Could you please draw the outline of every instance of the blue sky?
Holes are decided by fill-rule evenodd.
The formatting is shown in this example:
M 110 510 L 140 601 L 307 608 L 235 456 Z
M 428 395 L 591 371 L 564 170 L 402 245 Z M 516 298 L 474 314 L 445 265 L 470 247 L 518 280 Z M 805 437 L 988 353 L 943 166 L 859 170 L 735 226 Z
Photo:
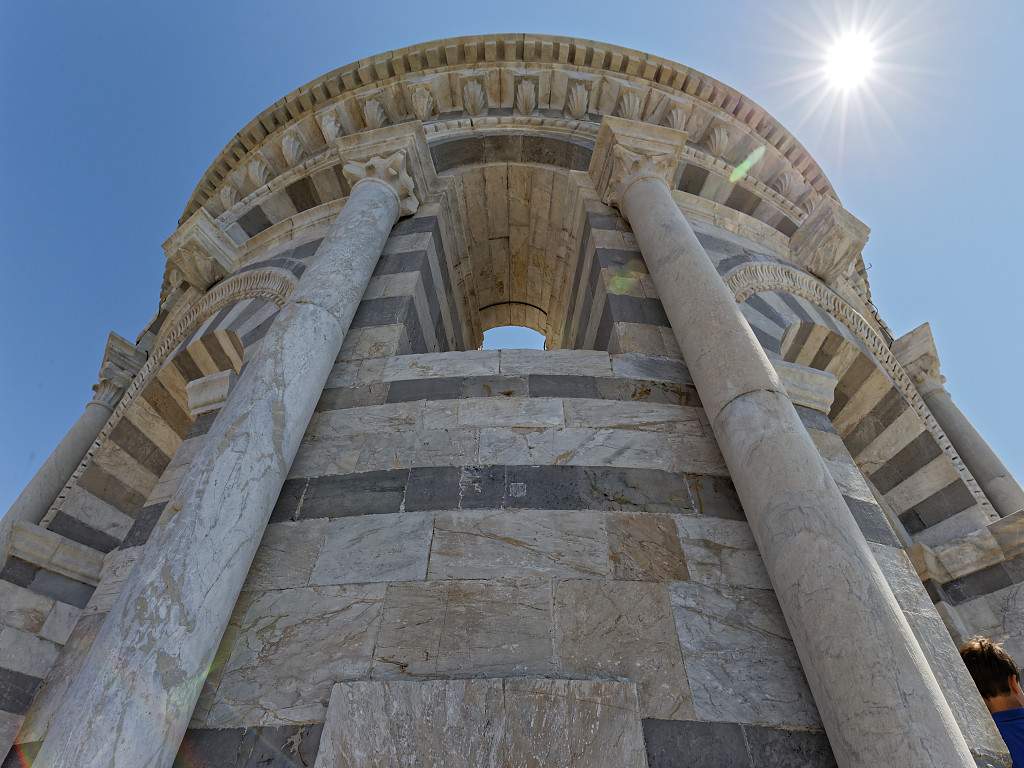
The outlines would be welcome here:
M 534 31 L 598 39 L 655 53 L 700 69 L 748 94 L 791 129 L 824 167 L 845 205 L 873 229 L 865 254 L 876 303 L 897 335 L 930 320 L 953 396 L 1019 478 L 1024 475 L 1018 390 L 1024 371 L 1018 334 L 1023 322 L 1024 263 L 1017 233 L 1023 214 L 1016 163 L 1021 143 L 1024 3 L 1013 1 L 852 3 L 736 2 L 447 2 L 342 3 L 338 2 L 58 2 L 6 0 L 0 4 L 0 252 L 5 285 L 0 310 L 0 402 L 0 511 L 7 507 L 88 401 L 106 335 L 112 329 L 131 339 L 155 311 L 162 267 L 161 242 L 170 234 L 195 182 L 233 133 L 272 101 L 329 69 L 384 50 L 444 36 L 502 31 Z M 850 102 L 845 118 L 819 101 L 823 90 L 806 81 L 820 43 L 850 19 L 872 25 L 883 49 L 869 97 Z

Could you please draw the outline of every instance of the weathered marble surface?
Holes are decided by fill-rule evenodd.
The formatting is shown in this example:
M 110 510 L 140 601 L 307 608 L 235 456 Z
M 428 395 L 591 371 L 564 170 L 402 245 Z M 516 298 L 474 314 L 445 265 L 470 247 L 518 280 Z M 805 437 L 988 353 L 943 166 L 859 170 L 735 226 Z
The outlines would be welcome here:
M 266 725 L 316 721 L 322 718 L 330 687 L 338 680 L 364 677 L 368 674 L 381 615 L 385 586 L 380 584 L 313 587 L 270 591 L 257 596 L 250 602 L 240 623 L 237 639 L 217 690 L 217 699 L 207 719 L 207 725 Z
M 608 572 L 608 538 L 604 515 L 587 511 L 557 511 L 535 510 L 515 512 L 506 509 L 439 513 L 435 520 L 428 575 L 430 579 L 478 579 L 510 577 L 519 579 L 539 575 L 570 577 L 604 577 Z
M 549 582 L 517 584 L 488 581 L 441 581 L 436 582 L 396 584 L 389 586 L 380 633 L 374 653 L 372 676 L 377 679 L 409 676 L 457 676 L 550 675 L 556 670 L 556 664 L 552 632 L 552 588 Z
M 64 767 L 167 765 L 174 759 L 275 502 L 388 235 L 399 214 L 399 199 L 385 181 L 367 179 L 357 184 L 292 295 L 273 322 L 209 432 L 198 455 L 171 503 L 170 519 L 148 546 L 106 619 L 45 740 L 38 758 L 41 764 Z M 253 655 L 272 653 L 270 648 L 255 642 Z M 287 690 L 274 705 L 288 710 Z M 237 684 L 244 690 L 244 675 L 238 673 Z M 87 719 L 77 716 L 83 709 L 92 713 Z
M 334 687 L 315 768 L 398 768 L 408 766 L 444 766 L 452 768 L 525 768 L 529 766 L 555 766 L 570 768 L 646 768 L 647 764 L 635 688 L 631 683 L 519 678 L 510 679 L 340 683 Z
M 613 579 L 664 582 L 689 579 L 689 575 L 673 515 L 649 514 L 609 514 L 607 521 L 610 559 Z
M 770 590 L 679 582 L 670 585 L 669 590 L 686 671 L 697 716 L 704 720 L 810 727 L 820 727 L 820 720 L 777 600 Z
M 372 515 L 269 524 L 243 589 L 258 591 L 299 587 L 424 579 L 434 518 L 428 513 L 401 513 L 386 515 Z
M 610 582 L 567 580 L 558 583 L 555 590 L 555 628 L 560 665 L 565 672 L 586 678 L 604 677 L 627 678 L 636 682 L 642 716 L 666 719 L 686 719 L 696 717 L 684 669 L 667 590 L 664 585 L 639 582 Z
M 844 501 L 753 332 L 671 193 L 685 134 L 605 116 L 591 163 L 591 175 L 605 201 L 618 205 L 633 230 L 731 474 L 802 661 L 809 684 L 840 764 L 866 767 L 894 761 L 910 765 L 968 766 L 974 763 L 938 685 Z
M 709 585 L 729 585 L 771 590 L 771 584 L 748 523 L 741 520 L 726 520 L 701 516 L 677 516 L 675 520 L 687 564 L 690 580 Z

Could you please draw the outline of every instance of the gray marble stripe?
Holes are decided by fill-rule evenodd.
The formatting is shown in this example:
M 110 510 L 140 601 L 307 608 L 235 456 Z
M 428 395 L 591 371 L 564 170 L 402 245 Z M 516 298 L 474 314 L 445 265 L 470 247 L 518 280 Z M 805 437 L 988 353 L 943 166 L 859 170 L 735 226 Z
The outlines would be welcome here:
M 0 578 L 43 596 L 80 608 L 85 607 L 94 590 L 92 586 L 68 578 L 64 576 L 41 568 L 33 564 L 15 557 L 9 557 L 0 571 Z
M 581 277 L 583 272 L 587 249 L 591 234 L 591 215 L 586 215 L 584 221 L 584 227 L 580 237 L 580 242 L 577 252 L 573 280 L 569 289 L 568 304 L 562 336 L 562 343 L 565 344 L 571 337 L 576 308 L 581 288 Z
M 541 397 L 586 398 L 693 406 L 699 406 L 700 402 L 695 390 L 689 382 L 617 377 L 600 377 L 573 375 L 533 374 L 526 376 L 484 376 L 421 378 L 374 383 L 372 391 L 355 387 L 326 388 L 317 407 L 318 412 L 369 405 L 427 400 L 448 400 L 484 397 Z M 355 389 L 362 389 L 359 397 L 352 396 Z
M 931 461 L 942 453 L 941 449 L 930 432 L 923 432 L 898 452 L 880 468 L 871 474 L 869 479 L 881 493 L 885 494 L 926 466 Z
M 972 506 L 976 503 L 973 495 L 963 482 L 958 478 L 916 505 L 910 510 L 900 514 L 900 518 L 910 533 L 915 533 L 927 527 L 933 526 Z
M 867 448 L 885 429 L 899 418 L 909 407 L 900 392 L 894 386 L 877 404 L 847 435 L 844 441 L 851 455 L 857 456 Z
M 108 534 L 91 527 L 86 523 L 59 511 L 47 525 L 48 530 L 58 533 L 66 538 L 84 545 L 101 552 L 106 553 L 118 547 L 120 540 Z
M 536 509 L 682 513 L 737 520 L 745 519 L 729 479 L 703 475 L 684 475 L 653 469 L 550 465 L 546 466 L 493 465 L 475 466 L 422 467 L 291 479 L 285 483 L 270 521 L 275 522 L 419 511 L 474 509 Z
M 81 487 L 101 500 L 106 502 L 130 517 L 134 517 L 135 512 L 145 503 L 145 495 L 127 485 L 120 479 L 93 463 L 87 468 L 78 481 Z
M 819 730 L 790 729 L 726 722 L 710 722 L 643 719 L 643 726 L 649 768 L 719 768 L 724 765 L 733 768 L 833 768 L 836 764 L 827 737 Z
M 1010 570 L 1006 567 L 1007 563 L 998 563 L 988 567 L 945 583 L 941 586 L 950 604 L 956 605 L 1010 586 L 1015 583 Z
M 0 710 L 18 715 L 26 713 L 36 693 L 43 683 L 42 679 L 13 670 L 0 667 Z
M 249 237 L 253 237 L 271 226 L 271 222 L 262 208 L 258 204 L 241 216 L 236 222 Z

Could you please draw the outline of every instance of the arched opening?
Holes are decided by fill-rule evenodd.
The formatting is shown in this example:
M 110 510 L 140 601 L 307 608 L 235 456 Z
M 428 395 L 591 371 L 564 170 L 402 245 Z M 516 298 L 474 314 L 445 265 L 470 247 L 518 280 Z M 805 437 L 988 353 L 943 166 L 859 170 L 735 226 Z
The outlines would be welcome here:
M 484 331 L 482 349 L 486 350 L 507 349 L 545 349 L 545 336 L 530 328 L 519 326 L 500 326 Z

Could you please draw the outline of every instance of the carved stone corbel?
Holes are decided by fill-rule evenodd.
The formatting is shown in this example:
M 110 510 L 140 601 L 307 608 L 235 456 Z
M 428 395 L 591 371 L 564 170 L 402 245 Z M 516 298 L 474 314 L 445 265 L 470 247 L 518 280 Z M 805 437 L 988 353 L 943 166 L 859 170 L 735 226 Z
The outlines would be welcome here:
M 820 197 L 810 214 L 791 238 L 791 254 L 793 262 L 803 267 L 834 288 L 844 281 L 852 285 L 856 280 L 855 273 L 857 261 L 869 235 L 869 228 L 846 210 L 832 197 Z
M 929 324 L 925 323 L 894 341 L 891 349 L 895 356 L 923 396 L 935 390 L 943 388 L 946 378 L 941 374 L 939 357 Z
M 146 362 L 147 355 L 130 342 L 112 331 L 108 337 L 96 384 L 92 388 L 94 393 L 92 401 L 113 409 L 133 378 Z
M 200 208 L 164 242 L 163 247 L 168 261 L 178 268 L 189 284 L 204 291 L 238 267 L 237 247 L 229 237 L 224 233 L 205 209 Z

